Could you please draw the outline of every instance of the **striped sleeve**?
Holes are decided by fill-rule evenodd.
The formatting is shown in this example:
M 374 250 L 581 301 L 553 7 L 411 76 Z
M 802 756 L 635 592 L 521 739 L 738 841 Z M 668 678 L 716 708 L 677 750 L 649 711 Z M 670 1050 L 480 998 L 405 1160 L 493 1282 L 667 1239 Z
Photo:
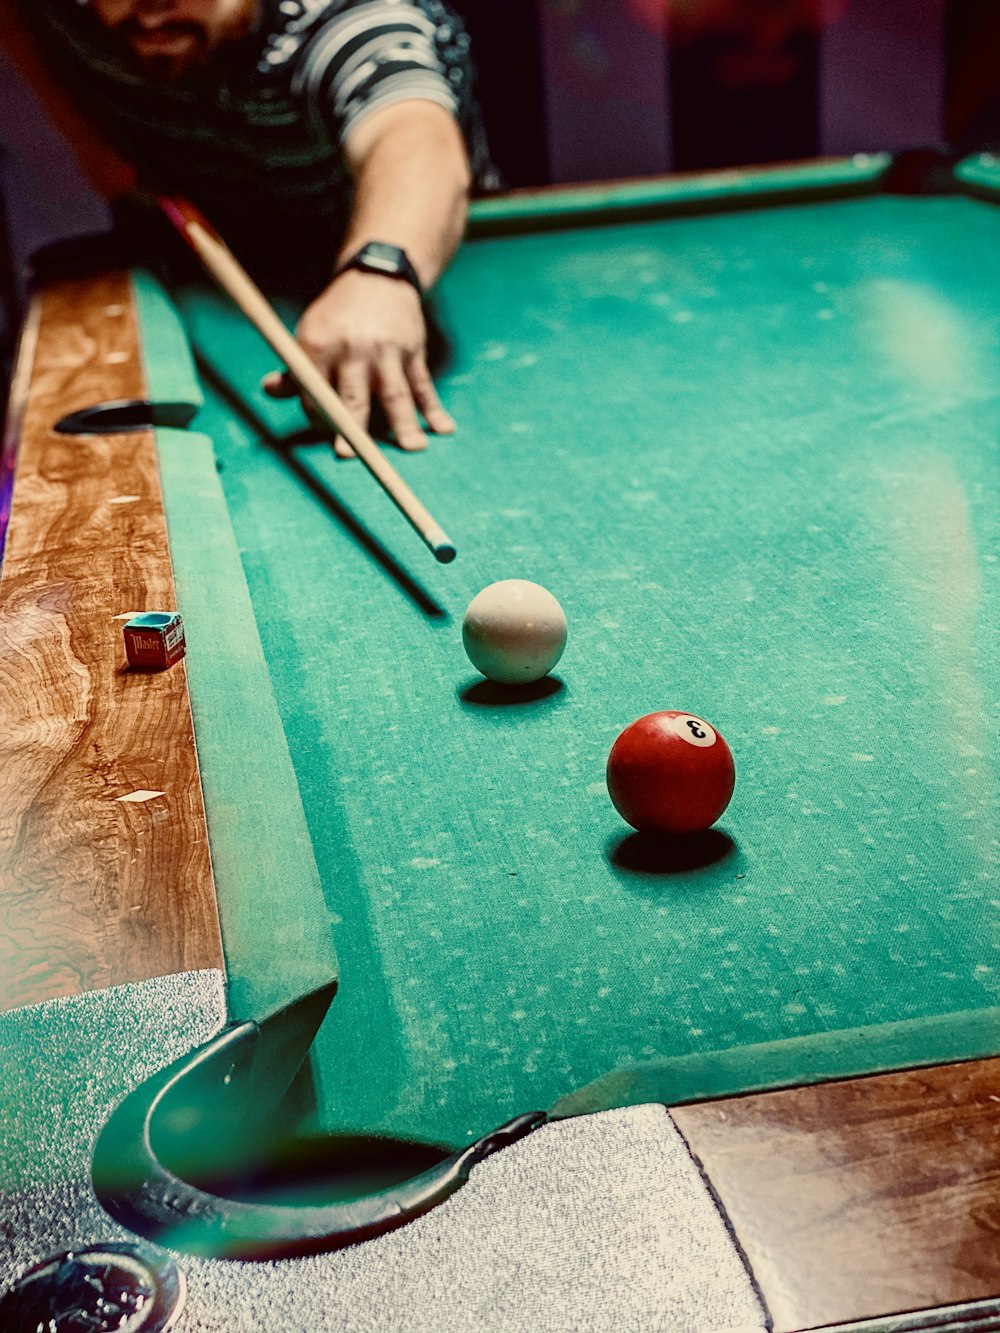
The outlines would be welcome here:
M 470 96 L 471 72 L 466 34 L 459 20 L 437 0 L 352 0 L 312 33 L 299 56 L 292 89 L 302 99 L 313 119 L 323 122 L 340 143 L 363 117 L 390 103 L 411 98 L 434 101 L 463 121 Z

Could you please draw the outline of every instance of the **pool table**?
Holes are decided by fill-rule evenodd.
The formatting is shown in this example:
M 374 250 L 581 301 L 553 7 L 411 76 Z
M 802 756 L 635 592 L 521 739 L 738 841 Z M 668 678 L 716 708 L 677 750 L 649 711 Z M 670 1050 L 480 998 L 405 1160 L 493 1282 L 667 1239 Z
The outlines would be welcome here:
M 1000 164 L 879 156 L 499 197 L 476 203 L 465 244 L 432 298 L 443 340 L 436 379 L 459 432 L 392 461 L 457 544 L 456 562 L 437 566 L 359 464 L 340 461 L 297 403 L 269 401 L 258 388 L 274 357 L 224 295 L 162 256 L 140 269 L 79 252 L 39 272 L 14 373 L 3 459 L 10 509 L 0 590 L 3 834 L 0 844 L 0 1025 L 10 1070 L 0 1125 L 9 1172 L 4 1287 L 50 1252 L 131 1236 L 189 1277 L 179 1329 L 266 1327 L 275 1279 L 294 1292 L 273 1327 L 355 1328 L 327 1290 L 323 1316 L 305 1290 L 370 1269 L 387 1301 L 371 1327 L 490 1328 L 1000 1328 L 1000 665 Z M 708 717 L 734 750 L 734 800 L 712 831 L 673 841 L 632 833 L 608 801 L 604 770 L 611 743 L 633 718 L 669 707 Z M 558 596 L 569 618 L 569 647 L 552 677 L 527 688 L 485 682 L 462 655 L 461 615 L 478 589 L 503 577 L 533 578 Z M 490 1261 L 508 1300 L 462 1316 L 412 1274 L 436 1272 L 452 1293 L 483 1243 L 471 1203 L 478 1182 L 508 1182 L 531 1244 L 497 1241 Z M 702 1284 L 731 1265 L 737 1296 L 717 1311 L 696 1285 L 683 1323 L 660 1262 L 696 1211 L 715 1239 L 690 1261 Z M 180 611 L 187 657 L 160 674 L 126 668 L 121 626 L 135 612 Z M 544 1304 L 566 1270 L 587 1302 Z M 225 1288 L 229 1323 L 198 1302 L 214 1282 Z M 556 1263 L 532 1266 L 530 1253 L 562 1228 Z M 449 1218 L 462 1239 L 425 1248 Z

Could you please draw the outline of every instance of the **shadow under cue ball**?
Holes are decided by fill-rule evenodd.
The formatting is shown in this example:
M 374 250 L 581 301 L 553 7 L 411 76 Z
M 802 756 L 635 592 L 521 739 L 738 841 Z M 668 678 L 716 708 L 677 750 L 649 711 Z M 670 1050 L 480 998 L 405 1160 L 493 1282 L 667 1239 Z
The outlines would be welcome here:
M 526 580 L 508 579 L 491 584 L 473 598 L 466 612 L 463 625 L 463 643 L 470 662 L 487 678 L 503 684 L 527 684 L 540 680 L 552 670 L 562 655 L 567 640 L 567 624 L 564 612 L 555 597 L 542 586 Z
M 719 818 L 728 805 L 735 786 L 735 767 L 732 753 L 722 736 L 705 720 L 680 710 L 666 710 L 641 717 L 622 732 L 611 749 L 607 767 L 607 786 L 613 803 L 624 819 L 640 832 L 658 834 L 682 834 L 706 830 Z

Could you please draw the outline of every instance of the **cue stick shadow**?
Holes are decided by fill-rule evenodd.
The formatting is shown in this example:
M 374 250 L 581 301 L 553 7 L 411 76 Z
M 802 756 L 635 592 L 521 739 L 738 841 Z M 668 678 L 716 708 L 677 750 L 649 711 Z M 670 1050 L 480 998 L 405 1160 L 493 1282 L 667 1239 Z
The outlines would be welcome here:
M 549 1119 L 544 1111 L 523 1113 L 459 1151 L 375 1135 L 330 1135 L 296 1138 L 286 1100 L 337 988 L 334 981 L 312 991 L 260 1022 L 236 1021 L 129 1093 L 108 1118 L 95 1146 L 91 1175 L 97 1196 L 106 1211 L 125 1227 L 171 1249 L 218 1259 L 277 1259 L 328 1251 L 380 1235 L 416 1218 L 454 1193 L 483 1159 L 528 1135 Z
M 199 371 L 236 414 L 263 442 L 297 481 L 367 554 L 397 588 L 429 619 L 440 622 L 448 619 L 447 611 L 396 558 L 388 549 L 324 483 L 294 455 L 294 448 L 304 444 L 330 443 L 316 427 L 306 427 L 289 435 L 278 435 L 263 416 L 255 411 L 238 390 L 196 346 L 191 349 Z

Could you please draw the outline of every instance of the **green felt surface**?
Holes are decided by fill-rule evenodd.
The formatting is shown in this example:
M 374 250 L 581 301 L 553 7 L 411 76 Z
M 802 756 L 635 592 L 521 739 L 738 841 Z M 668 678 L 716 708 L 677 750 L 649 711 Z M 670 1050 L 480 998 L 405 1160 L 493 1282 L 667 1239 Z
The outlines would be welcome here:
M 548 191 L 524 191 L 475 200 L 470 209 L 470 231 L 477 236 L 491 231 L 536 230 L 573 221 L 584 225 L 627 211 L 634 216 L 650 211 L 661 217 L 693 210 L 759 207 L 763 201 L 778 202 L 785 196 L 800 200 L 876 190 L 894 160 L 889 153 L 876 153 L 814 162 L 785 164 L 765 169 L 743 168 L 565 187 Z
M 256 387 L 273 358 L 219 296 L 198 288 L 176 293 L 203 364 L 206 404 L 195 424 L 211 436 L 336 936 L 342 987 L 316 1045 L 316 1077 L 326 1123 L 459 1143 L 509 1117 L 598 1083 L 587 1105 L 714 1092 L 968 1056 L 998 1048 L 998 538 L 1000 534 L 1000 211 L 975 199 L 875 197 L 476 240 L 467 244 L 440 287 L 438 310 L 455 346 L 438 383 L 461 431 L 422 455 L 392 458 L 460 548 L 455 565 L 437 567 L 357 464 L 338 463 L 327 446 L 302 441 L 299 409 L 267 401 Z M 737 790 L 701 865 L 683 868 L 630 836 L 606 798 L 604 762 L 618 730 L 640 714 L 667 706 L 698 712 L 722 730 L 737 757 Z M 570 622 L 569 644 L 553 688 L 512 703 L 479 684 L 460 648 L 462 610 L 484 584 L 512 575 L 538 580 L 561 598 Z M 209 790 L 225 760 L 202 758 Z
M 337 966 L 329 911 L 321 887 L 292 764 L 222 488 L 211 441 L 194 431 L 158 430 L 157 442 L 177 597 L 185 622 L 188 679 L 198 746 L 227 970 L 227 1001 L 231 1018 L 260 1020 L 336 980 Z
M 992 199 L 1000 198 L 1000 160 L 993 152 L 984 152 L 967 157 L 956 165 L 953 172 L 958 181 L 972 192 L 981 194 Z
M 168 292 L 151 272 L 138 268 L 131 273 L 132 295 L 141 332 L 149 400 L 160 403 L 185 403 L 196 409 L 203 405 L 203 396 L 192 356 L 192 351 L 183 326 L 178 320 Z

